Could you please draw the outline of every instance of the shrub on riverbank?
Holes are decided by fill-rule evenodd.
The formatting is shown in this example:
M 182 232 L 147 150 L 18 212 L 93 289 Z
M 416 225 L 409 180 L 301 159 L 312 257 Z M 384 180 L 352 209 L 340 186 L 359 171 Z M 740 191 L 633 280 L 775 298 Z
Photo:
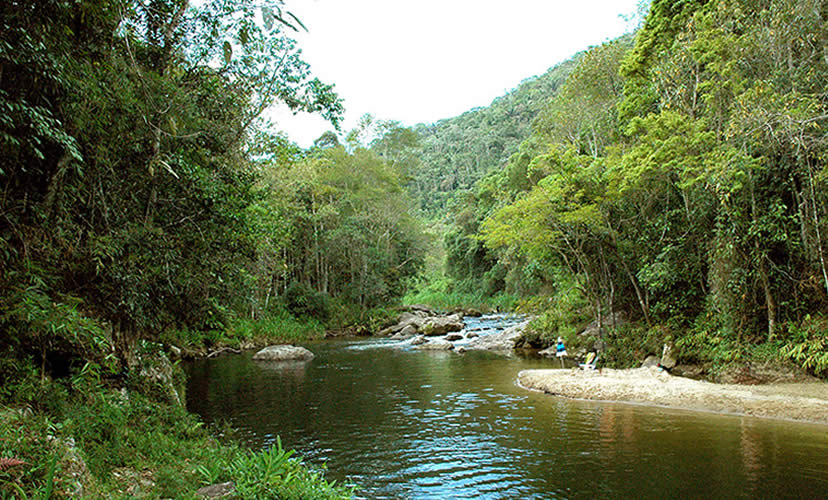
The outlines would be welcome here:
M 288 498 L 329 499 L 352 498 L 353 490 L 326 481 L 321 473 L 310 469 L 278 443 L 276 447 L 256 452 L 244 449 L 231 442 L 221 442 L 212 436 L 197 418 L 179 406 L 158 403 L 136 392 L 120 391 L 97 382 L 98 374 L 90 372 L 65 380 L 16 380 L 18 386 L 37 387 L 51 398 L 21 407 L 8 399 L 3 402 L 13 406 L 0 408 L 0 441 L 3 451 L 0 460 L 0 498 L 195 498 L 197 488 L 216 482 L 233 481 L 238 498 Z

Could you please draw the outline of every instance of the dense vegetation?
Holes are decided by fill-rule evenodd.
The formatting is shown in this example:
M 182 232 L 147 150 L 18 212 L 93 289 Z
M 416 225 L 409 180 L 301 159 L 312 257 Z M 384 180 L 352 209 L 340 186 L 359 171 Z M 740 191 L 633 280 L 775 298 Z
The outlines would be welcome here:
M 180 408 L 179 376 L 163 354 L 172 345 L 193 349 L 309 338 L 340 327 L 370 332 L 399 297 L 447 306 L 465 302 L 511 309 L 520 296 L 523 308 L 540 314 L 526 341 L 540 347 L 561 334 L 577 345 L 576 330 L 597 319 L 605 361 L 628 366 L 673 340 L 683 361 L 720 364 L 784 357 L 817 374 L 828 371 L 828 247 L 828 134 L 828 29 L 824 4 L 816 0 L 655 0 L 640 31 L 581 53 L 484 108 L 414 130 L 368 117 L 344 136 L 328 132 L 306 151 L 290 143 L 260 116 L 275 101 L 325 116 L 336 127 L 344 108 L 332 85 L 314 79 L 289 34 L 302 25 L 278 0 L 251 3 L 238 0 L 45 0 L 34 2 L 11 0 L 0 5 L 0 369 L 0 496 L 32 496 L 115 495 L 188 496 L 201 484 L 232 479 L 244 497 L 328 498 L 350 495 L 277 448 L 253 453 L 216 441 Z M 422 272 L 428 265 L 445 264 L 445 276 Z
M 454 217 L 454 228 L 447 237 L 449 271 L 456 278 L 493 292 L 503 289 L 542 299 L 533 301 L 547 311 L 533 341 L 543 343 L 562 333 L 578 343 L 574 329 L 595 317 L 605 328 L 608 359 L 630 364 L 669 338 L 676 341 L 686 361 L 743 361 L 758 353 L 780 353 L 819 373 L 828 369 L 825 314 L 828 309 L 828 275 L 825 262 L 828 203 L 826 196 L 828 136 L 828 74 L 826 13 L 823 2 L 803 0 L 722 0 L 686 2 L 655 1 L 633 44 L 624 38 L 590 49 L 534 123 L 534 132 L 505 166 L 482 179 Z
M 170 442 L 155 447 L 146 434 L 123 435 L 104 429 L 114 411 L 119 426 L 155 414 L 138 393 L 161 403 L 181 398 L 153 389 L 148 364 L 170 367 L 157 359 L 157 341 L 172 342 L 187 347 L 322 334 L 326 326 L 345 326 L 366 319 L 366 311 L 401 294 L 403 281 L 418 270 L 423 255 L 416 222 L 407 215 L 407 203 L 395 165 L 354 142 L 347 149 L 330 140 L 304 152 L 273 132 L 260 114 L 276 100 L 298 110 L 320 113 L 336 125 L 344 108 L 332 86 L 313 78 L 289 34 L 302 26 L 277 0 L 255 3 L 219 0 L 190 4 L 185 0 L 45 0 L 41 2 L 5 1 L 0 8 L 0 243 L 0 399 L 4 404 L 27 405 L 28 424 L 11 415 L 3 417 L 3 426 L 44 425 L 45 432 L 24 434 L 44 449 L 7 474 L 8 462 L 0 466 L 2 495 L 14 494 L 15 478 L 32 488 L 51 488 L 55 478 L 47 457 L 61 455 L 47 443 L 48 436 L 75 437 L 105 497 L 113 491 L 113 471 L 126 468 L 159 472 L 170 459 Z M 195 489 L 203 478 L 183 470 L 177 483 L 148 495 L 177 496 Z M 98 461 L 96 447 L 123 447 L 128 440 L 139 456 L 117 455 Z M 91 400 L 102 410 L 77 420 L 73 416 Z M 124 387 L 136 392 L 121 402 L 110 393 Z M 24 449 L 4 444 L 4 459 Z M 179 463 L 205 458 L 181 452 Z M 162 418 L 160 433 L 179 417 Z M 181 442 L 205 437 L 186 432 Z M 231 475 L 232 453 L 230 459 L 220 476 Z M 84 426 L 102 427 L 94 437 Z

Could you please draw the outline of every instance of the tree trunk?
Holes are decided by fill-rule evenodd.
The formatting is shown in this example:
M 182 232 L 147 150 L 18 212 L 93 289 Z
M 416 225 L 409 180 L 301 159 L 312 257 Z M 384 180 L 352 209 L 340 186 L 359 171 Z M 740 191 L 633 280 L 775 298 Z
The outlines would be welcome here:
M 761 260 L 759 268 L 760 278 L 764 291 L 767 310 L 768 330 L 768 341 L 772 340 L 775 332 L 776 304 L 770 287 L 770 283 L 767 271 L 767 267 L 764 256 Z

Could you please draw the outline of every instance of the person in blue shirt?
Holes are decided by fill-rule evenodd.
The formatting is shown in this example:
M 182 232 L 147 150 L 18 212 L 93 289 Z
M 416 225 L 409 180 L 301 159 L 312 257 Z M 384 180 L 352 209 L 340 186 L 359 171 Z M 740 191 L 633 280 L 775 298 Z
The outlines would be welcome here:
M 567 354 L 564 343 L 562 337 L 558 337 L 557 341 L 556 350 L 556 355 L 561 361 L 561 367 L 564 368 L 564 358 Z

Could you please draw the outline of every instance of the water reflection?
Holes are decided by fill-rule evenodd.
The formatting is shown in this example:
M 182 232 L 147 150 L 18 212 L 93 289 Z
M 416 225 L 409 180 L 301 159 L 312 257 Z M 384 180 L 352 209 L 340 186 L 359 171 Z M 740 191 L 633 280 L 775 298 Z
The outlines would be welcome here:
M 330 478 L 359 483 L 366 498 L 483 498 L 658 497 L 789 497 L 819 498 L 828 490 L 828 433 L 824 427 L 615 404 L 572 401 L 524 391 L 513 384 L 520 369 L 548 367 L 550 361 L 528 357 L 507 358 L 487 353 L 451 353 L 417 352 L 370 341 L 356 342 L 336 341 L 308 346 L 318 357 L 302 365 L 261 364 L 243 356 L 200 361 L 189 366 L 189 407 L 209 421 L 226 419 L 245 436 L 250 447 L 267 446 L 280 435 L 283 442 L 314 463 L 327 462 Z

